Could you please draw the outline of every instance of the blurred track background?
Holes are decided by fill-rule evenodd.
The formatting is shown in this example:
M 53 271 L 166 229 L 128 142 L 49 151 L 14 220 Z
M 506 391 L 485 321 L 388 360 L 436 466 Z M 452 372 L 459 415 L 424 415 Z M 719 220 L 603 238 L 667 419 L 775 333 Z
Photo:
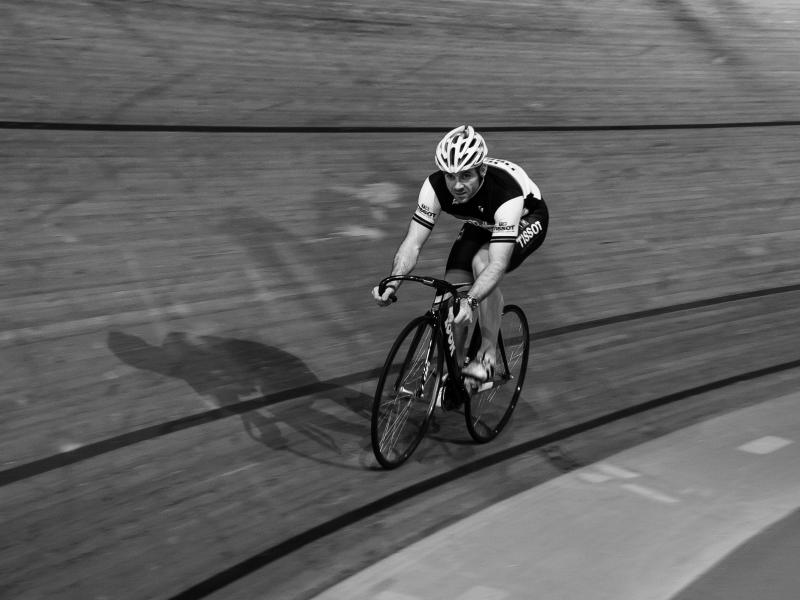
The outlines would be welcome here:
M 11 598 L 304 598 L 431 531 L 554 475 L 698 420 L 797 388 L 800 326 L 800 152 L 800 6 L 789 0 L 721 0 L 440 2 L 204 2 L 8 1 L 0 6 L 0 340 L 2 420 L 0 424 L 0 596 Z M 430 295 L 404 286 L 400 303 L 383 311 L 373 305 L 368 291 L 388 270 L 441 134 L 464 121 L 485 128 L 491 154 L 521 163 L 540 187 L 552 213 L 547 243 L 503 287 L 507 299 L 523 305 L 536 332 L 526 391 L 507 432 L 486 447 L 470 444 L 461 419 L 454 414 L 399 472 L 378 471 L 369 449 L 369 405 L 375 373 L 401 324 L 424 309 Z M 439 275 L 458 223 L 443 218 L 416 271 Z

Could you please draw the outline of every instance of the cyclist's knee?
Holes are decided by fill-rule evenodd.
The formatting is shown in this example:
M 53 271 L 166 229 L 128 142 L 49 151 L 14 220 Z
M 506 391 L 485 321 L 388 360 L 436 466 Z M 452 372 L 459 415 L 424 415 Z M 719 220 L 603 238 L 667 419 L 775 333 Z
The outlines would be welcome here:
M 472 261 L 472 265 L 473 275 L 476 279 L 483 270 L 487 267 L 489 263 L 488 248 L 483 248 L 474 255 Z

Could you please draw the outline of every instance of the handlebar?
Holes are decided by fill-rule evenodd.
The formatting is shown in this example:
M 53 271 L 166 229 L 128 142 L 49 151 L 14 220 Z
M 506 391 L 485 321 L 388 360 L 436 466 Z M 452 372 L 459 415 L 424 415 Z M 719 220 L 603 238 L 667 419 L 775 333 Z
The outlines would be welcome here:
M 426 276 L 402 275 L 392 275 L 381 280 L 378 286 L 379 294 L 383 295 L 388 287 L 395 287 L 389 284 L 394 281 L 413 281 L 436 289 L 437 293 L 442 295 L 449 293 L 456 298 L 458 294 L 458 288 L 472 285 L 469 283 L 459 283 L 453 284 L 445 280 Z M 391 297 L 393 302 L 397 302 L 397 298 L 393 293 Z

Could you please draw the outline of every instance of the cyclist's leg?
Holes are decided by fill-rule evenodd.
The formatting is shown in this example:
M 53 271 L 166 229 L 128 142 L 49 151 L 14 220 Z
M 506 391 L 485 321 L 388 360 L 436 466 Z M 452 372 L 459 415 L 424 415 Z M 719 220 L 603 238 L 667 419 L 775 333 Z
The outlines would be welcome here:
M 495 354 L 496 344 L 504 302 L 503 295 L 498 285 L 493 291 L 480 302 L 478 309 L 481 334 L 481 345 L 476 358 L 476 364 L 481 364 L 484 368 L 493 370 L 496 363 Z M 476 279 L 489 263 L 488 244 L 482 247 L 473 258 L 473 275 Z
M 549 218 L 547 208 L 543 201 L 539 201 L 532 211 L 521 219 L 516 242 L 506 273 L 510 273 L 514 270 L 543 243 L 546 235 Z M 479 320 L 481 324 L 481 347 L 477 358 L 481 359 L 481 364 L 493 368 L 496 364 L 496 343 L 501 320 L 504 301 L 499 286 L 479 304 Z M 474 256 L 472 266 L 475 279 L 489 265 L 488 249 L 487 243 Z M 476 359 L 476 367 L 467 370 L 467 374 L 473 374 L 480 379 L 485 369 L 478 368 Z
M 490 236 L 489 232 L 467 222 L 462 228 L 452 247 L 446 263 L 445 279 L 452 283 L 458 283 L 473 282 L 472 258 L 486 242 Z M 454 335 L 457 351 L 457 357 L 460 364 L 464 363 L 467 344 L 471 334 L 472 329 L 471 325 L 464 323 L 454 329 Z

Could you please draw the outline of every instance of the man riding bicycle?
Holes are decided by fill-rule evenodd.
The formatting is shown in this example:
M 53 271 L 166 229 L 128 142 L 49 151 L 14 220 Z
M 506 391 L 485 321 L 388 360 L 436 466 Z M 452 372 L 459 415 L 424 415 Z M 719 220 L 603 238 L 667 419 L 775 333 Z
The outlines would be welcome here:
M 488 157 L 485 139 L 468 124 L 451 130 L 441 140 L 436 148 L 435 162 L 439 170 L 427 177 L 419 193 L 418 204 L 405 237 L 395 254 L 391 275 L 407 275 L 412 271 L 441 211 L 465 221 L 450 251 L 445 268 L 445 279 L 452 283 L 471 283 L 470 289 L 459 297 L 459 310 L 453 321 L 458 348 L 463 352 L 468 326 L 473 321 L 473 311 L 478 310 L 481 333 L 481 346 L 475 359 L 464 367 L 462 374 L 480 383 L 491 377 L 496 363 L 495 348 L 504 301 L 498 285 L 505 274 L 514 270 L 544 242 L 550 216 L 539 189 L 521 167 L 508 161 Z M 377 286 L 371 292 L 379 306 L 388 306 L 401 282 L 395 282 L 381 295 Z

